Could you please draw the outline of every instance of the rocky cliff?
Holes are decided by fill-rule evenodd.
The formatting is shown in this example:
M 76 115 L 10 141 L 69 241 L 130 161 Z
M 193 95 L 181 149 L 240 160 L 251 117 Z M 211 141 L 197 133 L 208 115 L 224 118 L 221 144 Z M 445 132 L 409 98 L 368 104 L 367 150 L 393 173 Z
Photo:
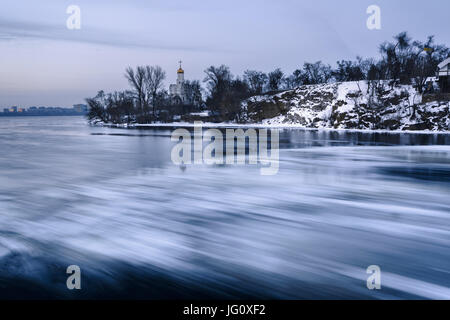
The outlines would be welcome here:
M 388 83 L 369 84 L 365 81 L 349 82 L 301 86 L 295 89 L 274 94 L 251 97 L 242 104 L 249 123 L 261 123 L 271 125 L 297 125 L 314 128 L 358 129 L 413 130 L 450 131 L 450 102 L 448 96 L 438 95 L 423 97 L 411 86 L 405 85 L 390 87 Z

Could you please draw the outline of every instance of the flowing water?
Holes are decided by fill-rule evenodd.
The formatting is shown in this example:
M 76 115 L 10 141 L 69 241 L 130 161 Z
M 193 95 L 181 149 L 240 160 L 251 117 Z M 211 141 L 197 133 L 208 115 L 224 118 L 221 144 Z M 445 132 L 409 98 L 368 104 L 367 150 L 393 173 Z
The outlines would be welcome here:
M 0 298 L 61 298 L 65 299 L 124 298 L 262 298 L 266 299 L 341 298 L 367 299 L 414 298 L 450 299 L 450 134 L 370 133 L 286 129 L 280 131 L 279 172 L 275 175 L 263 176 L 257 165 L 174 165 L 170 156 L 174 144 L 169 128 L 141 130 L 91 127 L 80 117 L 19 117 L 0 119 Z M 81 290 L 68 290 L 66 269 L 70 264 L 81 267 Z M 366 268 L 375 264 L 381 268 L 381 290 L 368 290 Z

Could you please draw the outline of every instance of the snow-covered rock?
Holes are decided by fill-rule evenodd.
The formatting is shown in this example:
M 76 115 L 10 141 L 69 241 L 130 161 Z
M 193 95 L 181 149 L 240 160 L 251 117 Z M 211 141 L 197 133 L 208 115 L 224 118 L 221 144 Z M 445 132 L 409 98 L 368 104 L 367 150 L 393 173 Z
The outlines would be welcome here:
M 271 95 L 264 95 L 252 97 L 243 102 L 243 107 L 247 115 L 247 121 L 251 123 L 260 123 L 269 125 L 294 124 L 314 128 L 361 129 L 416 130 L 450 131 L 449 99 L 430 101 L 422 104 L 422 96 L 410 85 L 401 85 L 391 88 L 387 82 L 378 82 L 378 88 L 368 87 L 367 81 L 348 82 L 302 86 L 295 89 Z

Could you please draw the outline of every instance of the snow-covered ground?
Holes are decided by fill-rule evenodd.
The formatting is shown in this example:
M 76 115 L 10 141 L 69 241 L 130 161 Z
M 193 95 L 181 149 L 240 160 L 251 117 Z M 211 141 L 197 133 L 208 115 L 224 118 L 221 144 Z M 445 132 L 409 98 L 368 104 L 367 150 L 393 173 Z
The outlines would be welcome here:
M 419 134 L 434 134 L 438 132 L 431 130 L 406 130 L 370 129 L 357 129 L 335 128 L 320 127 L 316 128 L 306 127 L 305 125 L 296 123 L 289 123 L 264 121 L 263 123 L 253 123 L 243 124 L 227 122 L 218 123 L 208 122 L 198 122 L 197 124 L 188 122 L 155 123 L 145 124 L 112 124 L 98 123 L 95 125 L 116 128 L 191 128 L 198 126 L 205 128 L 255 128 L 278 129 L 282 130 L 285 129 L 299 129 L 311 131 L 336 131 L 359 132 L 388 133 L 396 134 L 400 133 Z M 450 134 L 450 131 L 439 131 L 439 134 Z

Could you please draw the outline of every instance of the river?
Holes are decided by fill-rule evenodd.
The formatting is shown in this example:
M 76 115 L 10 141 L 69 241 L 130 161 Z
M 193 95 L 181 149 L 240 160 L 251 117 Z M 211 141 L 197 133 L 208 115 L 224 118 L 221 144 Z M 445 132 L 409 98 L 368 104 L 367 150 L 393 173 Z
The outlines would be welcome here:
M 280 130 L 279 170 L 275 175 L 261 175 L 258 165 L 175 165 L 171 160 L 171 128 L 139 130 L 88 126 L 82 117 L 16 117 L 0 119 L 0 298 L 34 299 L 183 298 L 320 299 L 398 299 L 411 298 L 450 299 L 450 134 L 374 133 L 289 129 Z M 68 290 L 66 269 L 71 264 L 81 268 L 81 290 Z M 368 290 L 366 269 L 372 265 L 380 266 L 381 274 L 381 290 Z

